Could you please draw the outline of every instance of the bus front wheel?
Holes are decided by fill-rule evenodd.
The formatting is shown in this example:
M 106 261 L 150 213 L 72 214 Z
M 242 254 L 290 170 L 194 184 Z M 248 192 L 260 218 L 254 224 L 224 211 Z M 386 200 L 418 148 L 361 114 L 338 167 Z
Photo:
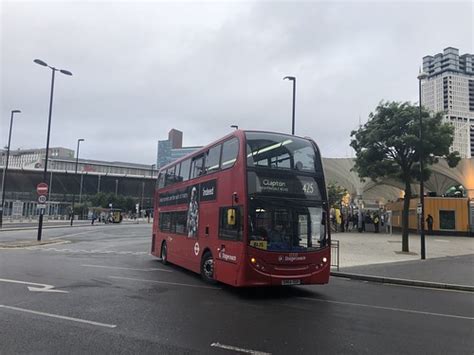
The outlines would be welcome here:
M 214 260 L 212 255 L 208 250 L 203 256 L 201 264 L 201 275 L 205 282 L 213 284 L 217 282 L 215 280 L 214 277 Z
M 161 261 L 163 265 L 167 265 L 168 264 L 167 255 L 167 247 L 166 242 L 163 242 L 161 248 Z

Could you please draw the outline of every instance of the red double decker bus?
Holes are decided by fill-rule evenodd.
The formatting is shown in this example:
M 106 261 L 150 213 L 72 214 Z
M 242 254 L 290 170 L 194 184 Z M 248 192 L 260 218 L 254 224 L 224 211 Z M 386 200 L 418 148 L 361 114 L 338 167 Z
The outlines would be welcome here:
M 154 217 L 152 243 L 152 254 L 161 258 L 163 263 L 172 263 L 201 274 L 208 283 L 218 281 L 234 286 L 321 284 L 328 283 L 330 271 L 330 235 L 327 196 L 320 152 L 315 142 L 310 139 L 278 133 L 236 130 L 231 134 L 185 157 L 162 168 L 159 173 L 155 195 Z

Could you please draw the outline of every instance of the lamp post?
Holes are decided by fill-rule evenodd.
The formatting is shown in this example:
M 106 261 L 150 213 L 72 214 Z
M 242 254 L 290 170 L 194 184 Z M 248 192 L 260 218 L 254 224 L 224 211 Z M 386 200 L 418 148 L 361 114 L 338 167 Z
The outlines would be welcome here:
M 11 116 L 8 142 L 6 159 L 5 166 L 3 171 L 2 184 L 2 193 L 1 197 L 0 214 L 0 228 L 2 228 L 3 222 L 3 215 L 4 203 L 6 187 L 7 176 L 7 172 L 9 160 L 10 148 L 12 131 L 13 119 L 15 113 L 21 113 L 21 111 L 19 110 L 12 110 L 11 112 Z
M 292 76 L 286 76 L 282 79 L 285 80 L 289 80 L 293 82 L 293 96 L 292 115 L 292 135 L 296 134 L 295 133 L 295 104 L 296 86 L 296 77 Z
M 56 71 L 58 71 L 63 74 L 70 76 L 72 76 L 71 72 L 63 69 L 59 69 L 48 65 L 48 64 L 38 58 L 33 61 L 37 64 L 50 68 L 52 71 L 52 75 L 50 95 L 49 111 L 48 120 L 47 139 L 46 144 L 45 159 L 43 177 L 43 182 L 46 182 L 47 176 L 47 169 L 49 150 L 50 135 L 51 121 L 53 100 L 54 86 L 55 75 Z M 37 240 L 41 241 L 43 221 L 44 209 L 41 209 L 40 212 L 38 228 Z
M 77 140 L 76 160 L 75 163 L 75 177 L 77 176 L 78 164 L 79 155 L 80 143 L 84 141 L 82 138 Z M 73 189 L 73 191 L 72 210 L 70 224 L 70 226 L 73 226 L 74 214 L 75 197 L 75 193 Z M 82 185 L 82 179 L 81 181 L 81 187 Z
M 420 231 L 421 253 L 421 258 L 423 261 L 426 257 L 425 248 L 425 241 L 424 218 L 424 177 L 423 172 L 424 168 L 423 155 L 423 137 L 422 114 L 422 80 L 427 79 L 427 74 L 420 70 L 418 77 L 419 83 L 419 123 L 420 155 L 419 153 L 420 159 L 420 203 L 421 207 L 420 220 Z

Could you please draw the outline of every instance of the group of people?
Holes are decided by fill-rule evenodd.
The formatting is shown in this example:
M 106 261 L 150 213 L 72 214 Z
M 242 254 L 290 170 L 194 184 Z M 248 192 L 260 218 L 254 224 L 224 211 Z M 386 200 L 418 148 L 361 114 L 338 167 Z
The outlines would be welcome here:
M 351 232 L 356 230 L 359 232 L 366 232 L 366 225 L 371 224 L 374 226 L 374 233 L 379 233 L 381 226 L 382 228 L 386 225 L 387 219 L 386 213 L 380 213 L 377 211 L 372 212 L 368 211 L 364 211 L 351 213 L 344 213 L 337 209 L 331 209 L 330 218 L 333 231 L 347 232 Z

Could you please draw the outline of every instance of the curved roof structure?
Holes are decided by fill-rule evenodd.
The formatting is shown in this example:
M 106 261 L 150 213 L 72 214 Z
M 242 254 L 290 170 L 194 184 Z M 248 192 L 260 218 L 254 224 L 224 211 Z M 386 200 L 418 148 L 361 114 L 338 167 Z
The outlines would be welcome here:
M 367 200 L 374 200 L 384 202 L 396 199 L 403 196 L 404 185 L 398 181 L 390 179 L 383 180 L 379 182 L 374 182 L 368 178 L 361 180 L 356 172 L 352 170 L 354 166 L 354 159 L 350 158 L 323 158 L 324 169 L 327 183 L 334 182 L 341 186 L 345 187 L 351 195 Z M 463 185 L 467 191 L 470 198 L 474 198 L 474 158 L 461 159 L 457 167 L 451 169 L 443 158 L 439 162 L 431 167 L 432 173 L 429 180 L 425 184 L 426 190 L 435 192 L 439 195 L 443 194 L 451 187 L 457 185 Z M 412 189 L 413 193 L 418 193 L 419 189 L 418 184 L 413 184 Z

